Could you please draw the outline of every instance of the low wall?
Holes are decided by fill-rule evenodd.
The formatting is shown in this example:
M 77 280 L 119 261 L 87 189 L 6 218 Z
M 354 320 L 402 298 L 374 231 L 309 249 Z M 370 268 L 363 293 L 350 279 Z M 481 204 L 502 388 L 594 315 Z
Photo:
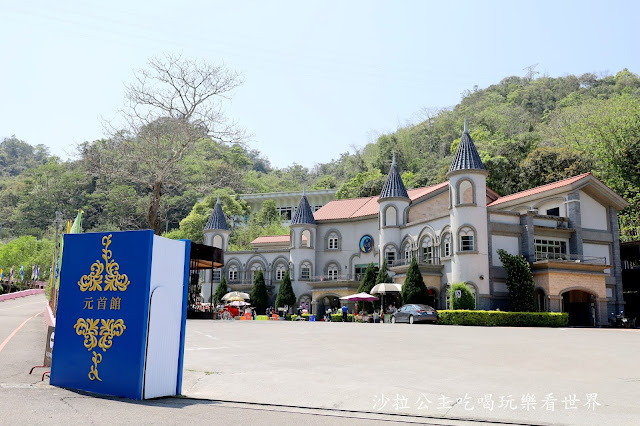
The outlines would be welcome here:
M 0 302 L 7 300 L 9 300 L 27 296 L 38 294 L 42 294 L 44 293 L 44 289 L 31 289 L 27 290 L 4 294 L 0 295 Z

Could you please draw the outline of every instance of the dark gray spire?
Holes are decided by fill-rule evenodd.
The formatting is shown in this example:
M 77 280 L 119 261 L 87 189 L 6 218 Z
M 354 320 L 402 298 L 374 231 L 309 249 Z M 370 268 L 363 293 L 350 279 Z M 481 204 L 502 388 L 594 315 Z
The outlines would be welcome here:
M 227 223 L 226 218 L 223 212 L 220 200 L 219 193 L 218 198 L 215 206 L 211 214 L 205 227 L 205 230 L 229 230 L 229 227 Z
M 409 198 L 405 187 L 400 174 L 397 168 L 395 157 L 395 153 L 394 153 L 391 167 L 388 175 L 380 195 L 379 199 L 388 198 Z
M 467 123 L 465 118 L 464 126 L 464 130 L 459 144 L 449 170 L 449 173 L 456 171 L 473 169 L 486 170 L 481 160 L 477 150 L 470 135 L 467 127 Z
M 291 225 L 310 224 L 316 224 L 314 216 L 306 195 L 306 187 L 303 187 L 303 194 L 296 211 L 291 221 Z

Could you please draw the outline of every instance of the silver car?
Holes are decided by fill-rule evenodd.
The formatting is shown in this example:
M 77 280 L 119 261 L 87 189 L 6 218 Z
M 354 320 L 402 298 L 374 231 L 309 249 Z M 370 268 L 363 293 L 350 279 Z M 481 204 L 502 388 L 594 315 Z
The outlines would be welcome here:
M 438 316 L 437 311 L 430 306 L 421 304 L 408 304 L 403 306 L 394 313 L 391 318 L 391 323 L 401 322 L 405 322 L 412 324 L 415 322 L 429 322 L 436 323 Z

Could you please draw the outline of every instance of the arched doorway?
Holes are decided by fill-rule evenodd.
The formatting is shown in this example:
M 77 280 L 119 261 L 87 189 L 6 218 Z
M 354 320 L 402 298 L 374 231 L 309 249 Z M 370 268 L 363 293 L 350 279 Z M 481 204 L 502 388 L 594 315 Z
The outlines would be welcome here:
M 439 310 L 438 303 L 438 297 L 436 289 L 432 288 L 428 288 L 427 291 L 427 302 L 426 304 L 437 310 L 438 308 Z
M 595 326 L 596 310 L 595 296 L 588 292 L 581 290 L 571 290 L 562 294 L 562 311 L 569 313 L 569 326 Z
M 323 318 L 328 309 L 331 309 L 332 313 L 338 313 L 341 306 L 341 303 L 339 297 L 335 295 L 325 295 L 320 298 L 318 302 L 317 309 L 317 318 Z
M 548 308 L 546 303 L 547 299 L 544 290 L 538 287 L 535 291 L 535 306 L 536 312 L 547 312 Z

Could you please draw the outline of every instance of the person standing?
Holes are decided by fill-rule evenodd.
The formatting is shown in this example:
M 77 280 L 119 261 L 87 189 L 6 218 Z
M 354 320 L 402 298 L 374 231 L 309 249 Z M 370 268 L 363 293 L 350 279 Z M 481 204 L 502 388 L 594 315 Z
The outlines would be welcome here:
M 343 304 L 342 308 L 342 312 L 343 322 L 347 322 L 348 320 L 348 309 L 346 305 L 347 304 Z

